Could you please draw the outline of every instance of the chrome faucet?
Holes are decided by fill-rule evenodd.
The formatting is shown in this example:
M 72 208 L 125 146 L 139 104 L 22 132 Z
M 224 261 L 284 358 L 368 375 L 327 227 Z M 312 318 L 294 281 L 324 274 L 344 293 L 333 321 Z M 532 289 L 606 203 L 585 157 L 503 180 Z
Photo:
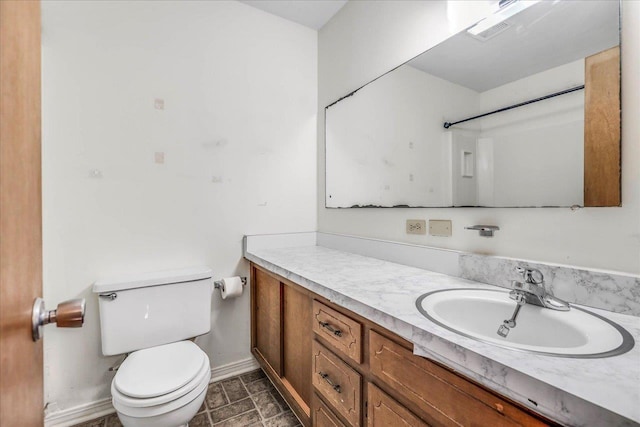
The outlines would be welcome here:
M 510 298 L 518 301 L 522 298 L 524 298 L 525 303 L 560 311 L 567 311 L 571 308 L 568 303 L 556 297 L 545 289 L 544 284 L 544 276 L 539 270 L 530 268 L 516 267 L 516 271 L 523 277 L 524 282 L 516 281 L 511 281 L 511 286 L 513 290 L 510 293 Z
M 523 282 L 517 281 L 512 281 L 511 286 L 513 290 L 509 293 L 509 297 L 514 300 L 517 304 L 511 318 L 504 320 L 502 326 L 501 324 L 496 334 L 506 338 L 510 330 L 516 326 L 516 320 L 522 305 L 529 304 L 560 311 L 567 311 L 571 308 L 568 303 L 555 297 L 549 292 L 547 292 L 544 286 L 544 276 L 539 270 L 530 268 L 516 267 L 516 271 L 523 277 Z

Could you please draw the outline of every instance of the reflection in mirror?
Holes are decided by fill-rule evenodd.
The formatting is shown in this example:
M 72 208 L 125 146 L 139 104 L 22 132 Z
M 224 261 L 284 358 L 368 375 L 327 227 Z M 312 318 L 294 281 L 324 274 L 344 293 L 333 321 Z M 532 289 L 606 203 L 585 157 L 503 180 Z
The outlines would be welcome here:
M 495 14 L 454 36 L 398 68 L 384 75 L 326 108 L 326 207 L 409 207 L 483 206 L 490 207 L 567 206 L 613 206 L 620 205 L 619 5 L 616 1 L 520 1 L 505 5 Z

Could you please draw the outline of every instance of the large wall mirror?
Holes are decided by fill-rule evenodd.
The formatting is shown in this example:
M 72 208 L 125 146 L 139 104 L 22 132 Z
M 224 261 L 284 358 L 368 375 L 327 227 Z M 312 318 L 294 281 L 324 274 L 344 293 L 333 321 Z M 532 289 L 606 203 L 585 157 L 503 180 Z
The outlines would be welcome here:
M 367 207 L 537 207 L 620 206 L 620 5 L 618 1 L 605 0 L 503 1 L 492 15 L 326 107 L 326 206 L 332 208 Z

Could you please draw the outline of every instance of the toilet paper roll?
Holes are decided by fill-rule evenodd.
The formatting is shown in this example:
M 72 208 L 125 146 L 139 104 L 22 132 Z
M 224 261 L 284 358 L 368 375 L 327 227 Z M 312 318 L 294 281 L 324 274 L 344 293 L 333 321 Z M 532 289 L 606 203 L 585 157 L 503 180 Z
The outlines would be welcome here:
M 237 276 L 233 276 L 235 277 L 223 278 L 222 280 L 221 295 L 223 299 L 234 298 L 242 295 L 243 291 L 243 286 L 241 278 Z

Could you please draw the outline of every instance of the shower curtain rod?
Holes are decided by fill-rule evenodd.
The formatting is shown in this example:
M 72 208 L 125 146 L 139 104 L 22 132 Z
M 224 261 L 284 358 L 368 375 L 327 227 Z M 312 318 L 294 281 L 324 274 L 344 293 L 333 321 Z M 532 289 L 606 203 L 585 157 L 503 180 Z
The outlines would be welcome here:
M 586 85 L 582 85 L 561 91 L 537 98 L 516 104 L 493 111 L 454 122 L 444 122 L 444 128 L 447 129 L 452 126 L 458 124 L 473 120 L 497 113 L 503 112 L 509 110 L 523 106 L 541 101 L 576 91 L 584 89 Z

